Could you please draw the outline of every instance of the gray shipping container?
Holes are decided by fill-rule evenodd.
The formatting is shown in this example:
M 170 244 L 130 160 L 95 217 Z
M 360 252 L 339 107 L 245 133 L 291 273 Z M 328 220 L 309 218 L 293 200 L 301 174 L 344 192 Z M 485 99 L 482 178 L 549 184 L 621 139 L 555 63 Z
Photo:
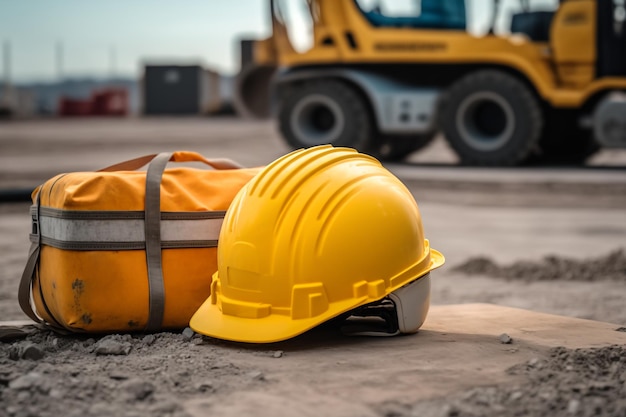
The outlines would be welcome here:
M 228 104 L 230 91 L 223 91 L 228 84 L 229 79 L 222 77 L 219 73 L 205 68 L 200 65 L 145 65 L 142 86 L 142 105 L 143 113 L 147 115 L 194 115 L 215 113 L 220 111 Z
M 192 115 L 201 113 L 201 101 L 202 67 L 198 65 L 146 65 L 144 69 L 143 90 L 143 113 L 149 115 Z

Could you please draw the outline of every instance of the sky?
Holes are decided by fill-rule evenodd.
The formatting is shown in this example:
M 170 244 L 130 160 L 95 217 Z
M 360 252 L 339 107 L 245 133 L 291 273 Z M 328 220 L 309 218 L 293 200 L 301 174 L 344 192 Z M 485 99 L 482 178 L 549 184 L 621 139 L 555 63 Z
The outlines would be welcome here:
M 0 43 L 9 42 L 11 47 L 11 79 L 16 82 L 40 80 L 55 80 L 58 76 L 56 52 L 62 50 L 62 73 L 66 76 L 89 75 L 103 77 L 113 74 L 127 76 L 139 75 L 142 61 L 167 61 L 198 62 L 222 72 L 234 73 L 238 67 L 239 57 L 237 38 L 243 36 L 257 38 L 270 35 L 270 26 L 267 2 L 263 0 L 185 0 L 181 1 L 149 0 L 0 0 Z
M 105 77 L 114 76 L 135 77 L 140 74 L 142 62 L 172 62 L 197 63 L 226 74 L 235 74 L 239 66 L 239 54 L 238 39 L 245 38 L 259 39 L 270 35 L 269 0 L 32 0 L 0 0 L 0 43 L 10 45 L 11 64 L 10 79 L 14 82 L 53 81 L 63 77 Z M 493 0 L 471 0 L 468 12 L 473 27 L 482 27 L 489 19 L 489 11 Z M 518 0 L 503 0 L 504 7 L 511 7 Z M 531 3 L 550 3 L 558 0 L 532 0 Z M 3 65 L 0 69 L 3 79 L 5 75 Z M 300 2 L 304 0 L 286 0 Z

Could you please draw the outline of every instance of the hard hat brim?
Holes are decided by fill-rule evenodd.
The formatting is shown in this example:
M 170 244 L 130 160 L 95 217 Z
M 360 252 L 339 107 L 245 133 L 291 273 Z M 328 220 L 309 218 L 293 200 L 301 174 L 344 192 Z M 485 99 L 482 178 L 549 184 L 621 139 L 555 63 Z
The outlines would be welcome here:
M 431 264 L 430 270 L 432 270 L 438 268 L 444 264 L 445 262 L 445 258 L 442 253 L 432 248 L 430 248 L 430 252 Z
M 349 311 L 372 300 L 357 298 L 331 303 L 327 311 L 315 317 L 294 320 L 290 316 L 275 314 L 260 318 L 245 318 L 223 314 L 217 304 L 213 304 L 210 296 L 200 307 L 191 318 L 189 325 L 196 332 L 211 337 L 238 342 L 253 343 L 271 343 L 286 340 L 299 335 L 341 314 Z M 430 266 L 417 279 L 427 276 L 430 271 L 443 265 L 445 258 L 440 252 L 430 248 Z
M 333 303 L 327 311 L 320 315 L 310 318 L 295 320 L 288 316 L 278 314 L 274 314 L 261 318 L 243 318 L 234 316 L 224 315 L 216 304 L 212 304 L 211 299 L 205 301 L 191 318 L 189 325 L 196 332 L 208 336 L 231 341 L 251 343 L 269 343 L 283 341 L 299 335 L 338 315 L 348 311 L 362 304 L 360 299 L 354 299 L 338 303 Z

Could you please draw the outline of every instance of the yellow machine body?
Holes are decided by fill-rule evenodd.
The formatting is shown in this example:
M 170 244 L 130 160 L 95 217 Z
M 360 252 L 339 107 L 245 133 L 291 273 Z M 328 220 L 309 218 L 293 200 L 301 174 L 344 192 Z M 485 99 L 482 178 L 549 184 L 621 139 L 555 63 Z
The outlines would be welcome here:
M 235 90 L 235 107 L 243 114 L 258 117 L 278 116 L 281 132 L 294 148 L 330 143 L 336 146 L 352 146 L 385 160 L 379 148 L 388 142 L 398 146 L 397 136 L 420 138 L 414 145 L 401 145 L 393 155 L 401 157 L 426 145 L 434 136 L 434 131 L 440 128 L 463 162 L 485 165 L 516 164 L 528 159 L 540 148 L 544 154 L 554 156 L 568 147 L 573 160 L 583 160 L 602 146 L 626 148 L 626 97 L 626 25 L 617 9 L 625 7 L 611 0 L 563 0 L 541 25 L 542 38 L 518 29 L 493 34 L 493 26 L 487 34 L 479 35 L 458 27 L 418 27 L 406 24 L 376 24 L 358 0 L 306 0 L 312 31 L 311 42 L 305 50 L 297 47 L 289 27 L 284 0 L 271 0 L 272 34 L 269 38 L 249 43 Z M 480 117 L 480 112 L 495 104 L 504 119 L 472 138 L 473 121 L 457 132 L 447 132 L 443 125 L 459 125 L 464 118 Z M 368 118 L 375 121 L 370 131 L 347 132 L 314 126 L 323 106 L 328 118 L 348 126 Z M 337 92 L 345 100 L 334 99 L 321 98 L 311 80 L 341 80 L 352 92 Z M 446 98 L 458 101 L 471 95 L 466 86 L 481 83 L 485 95 L 471 97 L 466 107 L 444 108 Z M 513 131 L 522 125 L 531 126 L 528 143 L 522 143 Z M 346 108 L 353 101 L 362 101 L 361 115 L 349 118 Z M 409 124 L 397 120 L 398 107 L 418 109 L 407 115 Z M 309 82 L 309 90 L 295 98 L 293 87 Z M 563 126 L 572 126 L 563 139 L 550 138 L 556 132 L 563 133 Z M 395 113 L 396 121 L 383 121 L 385 111 Z M 443 0 L 428 7 L 439 7 L 455 0 Z M 469 78 L 454 93 L 447 94 L 465 78 Z M 521 106 L 510 103 L 522 96 Z M 325 90 L 337 90 L 337 85 L 327 85 Z M 536 18 L 531 11 L 520 17 Z M 532 120 L 517 116 L 530 113 Z M 592 138 L 591 132 L 600 133 L 600 138 Z M 291 108 L 291 115 L 280 116 Z
M 383 28 L 373 27 L 362 14 L 354 0 L 309 0 L 314 20 L 313 47 L 305 52 L 297 52 L 291 44 L 284 24 L 273 18 L 273 35 L 269 38 L 255 43 L 253 51 L 254 64 L 290 68 L 307 66 L 351 64 L 446 64 L 506 67 L 517 72 L 528 80 L 542 97 L 556 107 L 578 107 L 597 92 L 608 89 L 626 89 L 626 77 L 607 77 L 596 79 L 594 71 L 596 55 L 596 0 L 572 0 L 563 2 L 556 13 L 551 28 L 549 42 L 534 42 L 522 35 L 500 36 L 478 36 L 462 31 L 414 28 Z

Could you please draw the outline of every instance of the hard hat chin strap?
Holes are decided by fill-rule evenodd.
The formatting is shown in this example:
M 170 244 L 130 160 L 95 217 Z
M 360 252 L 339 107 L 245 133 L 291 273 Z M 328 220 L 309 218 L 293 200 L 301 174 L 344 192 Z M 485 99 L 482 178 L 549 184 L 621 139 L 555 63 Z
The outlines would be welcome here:
M 341 327 L 342 333 L 352 336 L 394 336 L 401 333 L 399 328 L 396 308 L 393 302 L 387 298 L 357 308 L 348 313 Z
M 417 332 L 425 319 L 430 305 L 430 275 L 428 273 L 392 292 L 386 297 L 378 301 L 361 306 L 347 313 L 342 317 L 343 323 L 341 330 L 344 334 L 351 335 L 384 336 L 394 336 L 400 334 L 409 334 Z

